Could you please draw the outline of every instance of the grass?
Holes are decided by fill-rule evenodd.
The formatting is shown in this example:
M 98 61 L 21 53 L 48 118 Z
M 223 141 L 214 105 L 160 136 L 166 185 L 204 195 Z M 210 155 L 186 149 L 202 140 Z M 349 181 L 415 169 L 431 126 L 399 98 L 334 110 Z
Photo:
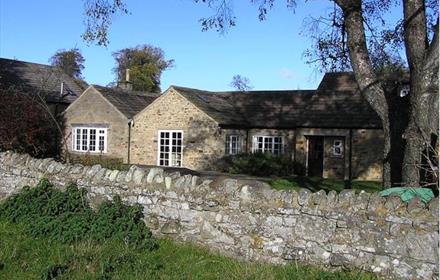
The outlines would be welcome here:
M 162 279 L 323 279 L 376 279 L 374 275 L 357 272 L 326 272 L 314 267 L 296 265 L 278 266 L 237 261 L 233 259 L 210 253 L 206 250 L 192 245 L 177 244 L 167 239 L 159 239 L 159 249 L 152 251 L 146 251 L 128 247 L 121 241 L 111 240 L 101 243 L 89 241 L 84 241 L 68 245 L 42 238 L 34 239 L 27 235 L 22 225 L 0 220 L 0 274 L 3 279 Z
M 382 183 L 374 181 L 352 181 L 351 187 L 348 186 L 346 181 L 337 179 L 325 179 L 317 177 L 307 177 L 297 176 L 284 179 L 276 179 L 270 182 L 271 187 L 278 190 L 295 190 L 297 191 L 301 188 L 305 188 L 310 190 L 314 192 L 321 190 L 321 189 L 327 192 L 334 190 L 338 192 L 348 188 L 353 189 L 359 191 L 363 190 L 367 192 L 375 192 L 383 190 Z

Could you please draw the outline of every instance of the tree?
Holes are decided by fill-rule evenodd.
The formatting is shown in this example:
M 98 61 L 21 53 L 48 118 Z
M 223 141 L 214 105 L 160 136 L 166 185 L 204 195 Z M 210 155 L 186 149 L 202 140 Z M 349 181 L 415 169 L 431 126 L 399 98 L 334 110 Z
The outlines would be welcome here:
M 401 173 L 404 185 L 415 187 L 420 185 L 420 171 L 422 162 L 423 150 L 432 146 L 432 139 L 438 139 L 438 66 L 438 34 L 439 30 L 438 9 L 438 0 L 402 0 L 403 18 L 390 29 L 386 28 L 384 16 L 397 1 L 387 0 L 334 0 L 334 9 L 329 15 L 314 19 L 314 28 L 322 24 L 328 28 L 310 33 L 314 41 L 313 50 L 305 53 L 308 57 L 319 63 L 322 69 L 328 70 L 349 69 L 353 70 L 361 93 L 381 118 L 384 134 L 384 185 L 389 188 L 393 182 L 392 178 L 391 161 L 394 152 L 401 152 L 392 149 L 392 129 L 396 124 L 389 118 L 393 100 L 385 91 L 387 81 L 383 77 L 383 70 L 392 65 L 408 66 L 410 84 L 409 105 L 409 121 L 400 136 L 404 138 L 404 153 Z M 235 25 L 235 18 L 227 1 L 213 0 L 202 1 L 215 8 L 216 12 L 214 16 L 202 20 L 203 29 L 215 28 L 219 30 Z M 260 0 L 259 5 L 259 19 L 264 20 L 269 10 L 273 7 L 275 0 Z M 406 61 L 397 54 L 402 48 L 406 53 Z M 294 7 L 297 2 L 293 0 L 287 0 L 287 7 Z
M 245 92 L 250 90 L 253 88 L 250 84 L 250 80 L 246 77 L 239 75 L 234 75 L 230 84 L 230 86 L 236 89 L 236 90 Z
M 12 88 L 6 89 L 1 88 L 0 91 L 0 133 L 3 137 L 0 137 L 0 150 L 12 150 L 23 153 L 28 153 L 33 156 L 40 157 L 55 157 L 59 156 L 60 148 L 60 134 L 56 123 L 52 118 L 49 111 L 42 107 L 38 99 L 17 89 Z
M 163 50 L 157 47 L 145 44 L 132 48 L 126 48 L 113 53 L 113 55 L 116 61 L 116 67 L 113 69 L 116 76 L 117 81 L 125 80 L 127 69 L 129 69 L 130 77 L 130 81 L 132 84 L 134 90 L 153 92 L 160 92 L 160 79 L 163 71 L 173 66 L 174 60 L 165 60 Z
M 433 139 L 438 139 L 439 117 L 438 99 L 439 37 L 438 0 L 403 0 L 399 3 L 403 9 L 402 18 L 388 29 L 385 16 L 400 1 L 390 0 L 328 0 L 334 3 L 334 9 L 328 14 L 314 19 L 314 24 L 308 25 L 317 30 L 310 33 L 314 43 L 311 50 L 306 51 L 305 56 L 312 62 L 318 63 L 323 70 L 332 70 L 349 69 L 353 71 L 361 93 L 381 118 L 384 134 L 384 185 L 389 188 L 392 184 L 391 172 L 392 144 L 392 129 L 395 122 L 389 118 L 394 99 L 389 97 L 385 90 L 387 82 L 383 77 L 383 70 L 390 65 L 403 65 L 409 73 L 410 92 L 408 103 L 408 121 L 400 135 L 404 141 L 404 154 L 401 172 L 404 185 L 415 187 L 420 186 L 420 169 L 422 161 L 423 151 L 427 146 L 437 145 Z M 197 2 L 204 3 L 214 9 L 214 15 L 201 20 L 203 31 L 212 28 L 222 31 L 236 24 L 230 0 L 193 0 Z M 258 4 L 258 19 L 264 20 L 276 1 L 272 0 L 251 1 Z M 287 6 L 293 9 L 298 1 L 286 0 Z M 398 55 L 403 49 L 406 57 Z M 92 3 L 97 0 L 87 0 Z M 318 29 L 324 25 L 324 29 Z
M 59 50 L 50 58 L 49 62 L 54 66 L 58 67 L 64 71 L 68 75 L 73 78 L 80 79 L 82 78 L 82 71 L 84 68 L 84 64 L 85 60 L 78 48 L 73 48 L 69 50 L 63 49 Z

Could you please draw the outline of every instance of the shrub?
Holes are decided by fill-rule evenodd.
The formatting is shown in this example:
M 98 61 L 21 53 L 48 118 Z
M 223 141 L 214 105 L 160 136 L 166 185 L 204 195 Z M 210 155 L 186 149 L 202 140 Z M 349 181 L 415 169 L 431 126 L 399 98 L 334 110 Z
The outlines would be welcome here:
M 44 178 L 35 188 L 26 187 L 19 193 L 7 199 L 0 207 L 0 217 L 12 222 L 24 224 L 28 234 L 34 237 L 44 237 L 66 243 L 87 239 L 98 241 L 110 239 L 122 240 L 128 245 L 149 249 L 154 249 L 156 245 L 151 233 L 142 220 L 142 208 L 138 206 L 129 206 L 123 205 L 120 197 L 115 197 L 113 202 L 105 202 L 100 205 L 97 212 L 93 212 L 86 199 L 87 193 L 85 189 L 79 189 L 74 185 L 68 186 L 65 192 L 58 191 Z
M 278 179 L 271 181 L 270 184 L 274 189 L 281 190 L 299 189 L 299 186 L 294 182 L 290 181 L 286 179 Z
M 220 164 L 221 171 L 236 174 L 247 174 L 257 176 L 289 176 L 295 174 L 302 174 L 304 169 L 303 166 L 286 157 L 280 157 L 267 153 L 254 153 L 250 154 L 243 154 L 223 157 Z
M 123 160 L 119 158 L 115 158 L 99 155 L 92 155 L 89 153 L 87 153 L 83 155 L 69 154 L 70 163 L 77 163 L 88 166 L 99 164 L 104 168 L 115 170 L 120 170 L 125 171 L 129 169 L 129 165 L 123 163 Z

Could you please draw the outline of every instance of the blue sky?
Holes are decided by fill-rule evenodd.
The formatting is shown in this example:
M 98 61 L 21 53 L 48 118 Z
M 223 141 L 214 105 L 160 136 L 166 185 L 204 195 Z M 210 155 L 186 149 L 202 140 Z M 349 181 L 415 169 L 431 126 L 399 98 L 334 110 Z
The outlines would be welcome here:
M 315 88 L 322 76 L 313 66 L 307 65 L 302 57 L 303 51 L 311 44 L 306 35 L 300 35 L 303 25 L 303 19 L 311 14 L 323 14 L 328 7 L 329 1 L 309 1 L 305 4 L 301 2 L 294 12 L 285 7 L 285 1 L 277 1 L 278 5 L 271 11 L 266 21 L 260 22 L 257 18 L 257 6 L 242 0 L 234 1 L 235 14 L 238 18 L 237 25 L 226 34 L 221 35 L 215 31 L 202 32 L 198 19 L 211 15 L 212 11 L 204 5 L 195 3 L 191 0 L 125 0 L 132 15 L 117 16 L 114 21 L 109 34 L 110 44 L 106 47 L 88 45 L 79 37 L 84 30 L 83 21 L 83 2 L 79 0 L 40 0 L 36 1 L 22 0 L 0 0 L 0 56 L 10 58 L 46 64 L 56 50 L 77 47 L 81 50 L 86 61 L 83 75 L 87 83 L 105 85 L 114 80 L 112 69 L 114 65 L 113 51 L 146 43 L 162 48 L 165 52 L 166 58 L 175 60 L 175 67 L 164 72 L 161 80 L 163 90 L 172 84 L 210 90 L 231 90 L 229 85 L 234 74 L 240 74 L 249 78 L 255 90 L 266 89 L 302 89 Z

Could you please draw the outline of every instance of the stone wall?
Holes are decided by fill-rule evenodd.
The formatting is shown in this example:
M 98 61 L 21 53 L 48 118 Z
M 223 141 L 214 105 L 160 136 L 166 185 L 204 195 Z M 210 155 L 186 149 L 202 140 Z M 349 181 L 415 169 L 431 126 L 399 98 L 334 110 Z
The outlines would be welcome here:
M 175 239 L 204 245 L 228 255 L 246 259 L 282 263 L 298 261 L 333 268 L 349 267 L 374 272 L 389 278 L 418 279 L 433 279 L 438 277 L 438 199 L 434 199 L 425 207 L 416 199 L 405 205 L 397 196 L 385 199 L 375 194 L 357 193 L 349 189 L 340 193 L 319 191 L 314 193 L 302 188 L 299 192 L 275 191 L 262 182 L 218 177 L 212 180 L 176 173 L 169 174 L 158 168 L 143 169 L 133 166 L 127 171 L 106 170 L 98 165 L 90 167 L 62 164 L 49 159 L 35 159 L 28 156 L 6 152 L 0 154 L 0 199 L 19 191 L 25 185 L 33 186 L 44 176 L 61 188 L 72 181 L 87 189 L 90 200 L 94 204 L 118 194 L 127 204 L 139 203 L 144 207 L 145 221 L 155 234 L 169 236 Z

